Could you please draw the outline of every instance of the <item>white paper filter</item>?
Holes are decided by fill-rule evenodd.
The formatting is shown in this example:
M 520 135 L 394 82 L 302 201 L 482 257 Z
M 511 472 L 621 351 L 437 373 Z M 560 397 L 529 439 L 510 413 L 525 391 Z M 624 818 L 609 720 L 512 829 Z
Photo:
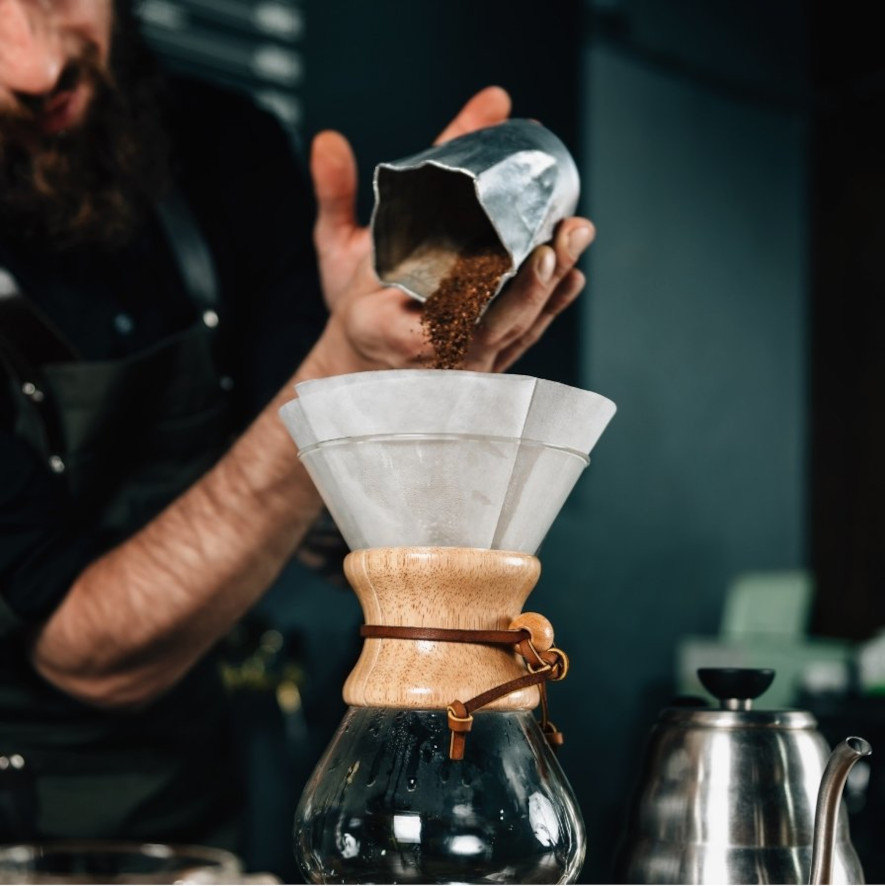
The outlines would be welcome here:
M 298 399 L 283 406 L 280 414 L 299 448 L 303 461 L 351 549 L 387 546 L 462 546 L 535 552 L 585 466 L 590 452 L 616 409 L 612 402 L 599 395 L 560 384 L 524 376 L 487 374 L 452 370 L 403 370 L 360 373 L 298 384 Z
M 492 376 L 483 373 L 454 370 L 397 370 L 364 372 L 305 382 L 296 387 L 305 417 L 315 437 L 319 442 L 347 437 L 400 433 L 461 433 L 519 438 L 534 394 L 535 379 L 523 376 L 507 375 Z M 488 384 L 493 377 L 496 383 Z

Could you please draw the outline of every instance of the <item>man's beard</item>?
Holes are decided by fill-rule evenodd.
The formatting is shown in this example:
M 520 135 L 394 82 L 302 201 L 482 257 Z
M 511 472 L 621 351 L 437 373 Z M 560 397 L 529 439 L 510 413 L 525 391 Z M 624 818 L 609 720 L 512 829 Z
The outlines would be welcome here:
M 61 251 L 87 244 L 112 249 L 126 243 L 137 229 L 147 206 L 161 194 L 167 180 L 168 150 L 158 108 L 158 79 L 128 10 L 121 9 L 116 22 L 110 71 L 103 69 L 90 47 L 68 65 L 59 80 L 59 90 L 81 81 L 91 85 L 93 94 L 83 119 L 68 132 L 47 135 L 41 130 L 40 109 L 23 106 L 14 112 L 0 113 L 0 232 L 38 244 L 41 248 Z

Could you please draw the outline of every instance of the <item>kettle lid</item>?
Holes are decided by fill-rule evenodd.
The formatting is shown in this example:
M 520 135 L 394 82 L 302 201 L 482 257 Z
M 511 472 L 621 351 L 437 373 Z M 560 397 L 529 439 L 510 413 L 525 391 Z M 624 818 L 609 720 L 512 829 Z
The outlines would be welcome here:
M 663 719 L 685 721 L 706 726 L 763 726 L 779 728 L 815 729 L 818 723 L 810 712 L 798 710 L 761 710 L 753 708 L 753 702 L 771 686 L 776 672 L 771 669 L 731 668 L 700 668 L 697 672 L 700 682 L 709 693 L 719 700 L 720 708 L 676 707 L 665 709 Z

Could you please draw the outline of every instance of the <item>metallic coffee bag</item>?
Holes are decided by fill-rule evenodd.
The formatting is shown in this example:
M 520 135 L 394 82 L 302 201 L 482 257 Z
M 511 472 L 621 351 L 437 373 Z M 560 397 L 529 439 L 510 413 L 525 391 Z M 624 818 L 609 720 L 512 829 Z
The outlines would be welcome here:
M 437 289 L 460 255 L 488 248 L 509 258 L 511 268 L 502 277 L 497 290 L 517 271 L 521 263 L 536 246 L 550 240 L 557 222 L 575 212 L 580 189 L 577 167 L 565 146 L 553 133 L 532 120 L 515 119 L 474 132 L 400 160 L 377 165 L 374 175 L 375 205 L 371 221 L 376 273 L 383 284 L 396 286 L 423 302 Z

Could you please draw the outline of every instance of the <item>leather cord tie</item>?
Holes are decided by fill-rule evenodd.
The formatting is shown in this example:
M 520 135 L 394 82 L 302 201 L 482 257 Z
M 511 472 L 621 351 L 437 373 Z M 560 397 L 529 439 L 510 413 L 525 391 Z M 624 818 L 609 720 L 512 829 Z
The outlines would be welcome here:
M 361 625 L 360 636 L 369 639 L 395 639 L 511 646 L 524 658 L 527 670 L 525 675 L 491 688 L 464 702 L 456 700 L 447 706 L 448 724 L 451 734 L 449 757 L 454 760 L 463 759 L 467 734 L 473 726 L 473 712 L 510 693 L 534 685 L 539 687 L 542 713 L 541 727 L 549 744 L 556 750 L 563 742 L 563 736 L 549 719 L 546 685 L 548 681 L 558 681 L 564 679 L 568 671 L 569 661 L 565 653 L 553 645 L 553 627 L 546 618 L 536 613 L 523 613 L 514 620 L 507 630 L 476 630 L 377 625 Z

